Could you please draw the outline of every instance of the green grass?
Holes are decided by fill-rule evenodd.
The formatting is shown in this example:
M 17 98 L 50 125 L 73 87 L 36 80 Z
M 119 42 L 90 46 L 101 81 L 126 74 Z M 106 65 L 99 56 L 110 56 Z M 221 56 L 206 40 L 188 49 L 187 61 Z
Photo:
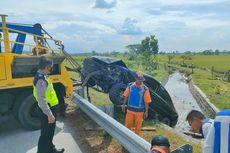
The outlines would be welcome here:
M 199 68 L 206 67 L 210 69 L 214 68 L 214 70 L 221 71 L 225 71 L 223 72 L 230 70 L 230 55 L 191 55 L 191 60 L 186 60 L 185 63 L 190 65 L 193 64 Z M 182 55 L 177 55 L 170 61 L 173 63 L 177 64 L 181 64 L 182 62 L 182 58 L 180 56 Z M 163 62 L 168 62 L 168 58 L 167 55 L 160 55 L 160 61 Z
M 225 82 L 212 77 L 212 75 L 208 72 L 203 70 L 197 69 L 195 69 L 195 73 L 193 75 L 192 73 L 193 80 L 196 85 L 201 88 L 201 89 L 208 97 L 212 103 L 220 109 L 229 109 L 230 103 L 230 82 Z
M 201 153 L 202 151 L 202 144 L 200 143 L 196 144 L 198 143 L 191 143 L 191 142 L 184 139 L 178 135 L 177 135 L 174 133 L 170 131 L 165 130 L 160 124 L 155 124 L 154 126 L 156 129 L 157 130 L 152 132 L 148 131 L 142 131 L 141 133 L 141 137 L 142 137 L 149 142 L 151 142 L 152 137 L 158 135 L 162 135 L 168 138 L 170 142 L 171 148 L 170 146 L 171 150 L 173 150 L 177 148 L 182 145 L 187 144 L 191 144 L 193 147 L 193 152 L 196 153 Z
M 150 142 L 150 141 L 154 135 L 163 135 L 168 137 L 172 145 L 172 147 L 170 148 L 174 149 L 186 143 L 191 143 L 189 142 L 188 142 L 181 137 L 179 136 L 177 136 L 173 133 L 164 129 L 163 127 L 158 124 L 154 124 L 154 123 L 149 121 L 145 121 L 143 126 L 150 127 L 148 126 L 154 127 L 158 130 L 154 131 L 142 131 L 141 133 L 141 137 L 143 137 L 146 141 Z M 95 105 L 97 106 L 108 105 L 112 104 L 109 99 L 109 98 L 108 94 L 101 93 L 91 88 L 90 87 L 89 93 L 91 98 L 91 102 Z M 140 62 L 139 64 L 136 60 L 129 60 L 127 56 L 119 56 L 114 58 L 122 59 L 127 65 L 130 69 L 135 70 L 144 70 L 144 66 L 143 68 Z M 160 69 L 156 70 L 155 70 L 152 72 L 144 72 L 153 76 L 158 80 L 162 80 L 168 73 L 164 66 L 160 65 Z M 121 111 L 117 113 L 116 117 L 120 123 L 124 124 L 124 115 Z M 201 152 L 201 145 L 199 144 L 192 144 L 195 152 Z M 79 62 L 79 64 L 82 64 L 83 59 L 87 57 L 88 56 L 84 56 L 80 55 L 82 56 L 74 56 Z M 72 72 L 71 75 L 73 75 Z M 113 143 L 115 142 L 113 141 L 112 141 Z M 121 108 L 116 108 L 119 109 Z
M 200 69 L 196 69 L 198 68 L 194 69 L 194 73 L 192 74 L 191 75 L 193 79 L 193 81 L 206 95 L 209 99 L 215 106 L 221 110 L 222 109 L 229 109 L 230 101 L 230 82 L 227 82 L 222 80 L 218 77 L 214 76 L 212 76 L 212 74 L 207 71 Z M 189 68 L 185 68 L 181 67 L 178 65 L 171 64 L 171 66 L 172 66 L 182 70 L 181 71 L 191 74 L 191 69 Z
M 173 150 L 177 148 L 182 145 L 186 144 L 190 144 L 193 146 L 194 152 L 198 153 L 202 152 L 202 149 L 201 144 L 198 144 L 192 143 L 186 140 L 182 137 L 163 128 L 163 127 L 161 124 L 152 122 L 153 121 L 144 121 L 143 123 L 143 127 L 152 127 L 156 128 L 156 131 L 142 131 L 140 136 L 146 140 L 146 141 L 151 142 L 152 137 L 156 135 L 162 135 L 166 136 L 169 140 L 171 144 L 171 149 Z M 100 93 L 93 89 L 90 89 L 90 95 L 92 104 L 99 106 L 105 105 L 112 104 L 107 94 Z M 124 112 L 123 114 L 120 107 L 116 107 L 115 110 L 115 118 L 122 124 L 124 124 L 124 118 L 125 120 Z M 116 141 L 112 141 L 112 144 L 113 142 L 116 147 Z
M 207 71 L 199 69 L 205 67 L 211 69 L 213 66 L 215 70 L 221 71 L 225 71 L 230 70 L 230 55 L 223 56 L 221 55 L 215 56 L 217 55 L 209 56 L 200 55 L 196 55 L 192 56 L 192 60 L 186 60 L 185 63 L 188 64 L 194 64 L 197 68 L 194 69 L 194 73 L 190 75 L 192 75 L 194 83 L 206 94 L 212 103 L 220 109 L 228 109 L 230 104 L 230 82 L 222 81 L 220 76 L 212 76 L 212 74 Z M 159 69 L 152 71 L 145 71 L 143 65 L 138 59 L 130 60 L 128 56 L 120 55 L 113 58 L 122 59 L 130 69 L 137 71 L 137 70 L 141 70 L 148 74 L 152 75 L 154 77 L 158 80 L 161 81 L 168 73 L 164 65 L 168 60 L 166 55 L 162 56 L 162 55 L 157 58 L 161 64 Z M 157 132 L 151 132 L 143 131 L 141 135 L 145 140 L 150 141 L 153 135 L 161 134 L 167 136 L 172 144 L 173 148 L 175 148 L 185 143 L 189 143 L 184 140 L 184 139 L 174 135 L 174 134 L 156 125 L 152 125 L 157 127 Z M 99 93 L 91 88 L 90 90 L 90 94 L 93 104 L 97 106 L 106 105 L 111 104 L 108 95 L 103 93 Z M 191 69 L 187 68 L 180 67 L 178 64 L 182 63 L 180 56 L 174 56 L 176 57 L 172 60 L 173 66 L 178 68 L 187 73 L 191 73 Z M 82 65 L 82 60 L 88 56 L 82 55 L 78 55 L 73 57 Z M 194 152 L 201 152 L 201 144 L 193 144 Z M 122 124 L 124 121 L 124 117 L 120 116 L 121 120 L 120 121 Z M 145 125 L 148 126 L 153 123 L 146 123 L 145 121 Z M 75 76 L 78 78 L 80 76 Z
M 208 72 L 198 68 L 194 69 L 194 74 L 192 74 L 193 80 L 196 85 L 206 94 L 212 103 L 220 109 L 224 109 L 229 108 L 230 100 L 230 83 L 225 81 L 219 80 L 223 76 L 215 77 L 217 76 L 213 76 Z M 199 67 L 210 67 L 214 66 L 217 70 L 221 71 L 225 71 L 229 69 L 230 69 L 230 55 L 209 55 L 211 56 L 205 55 L 193 55 L 195 56 L 191 56 L 193 60 L 188 60 L 184 62 L 189 64 L 193 63 Z M 158 59 L 161 64 L 159 69 L 152 71 L 145 71 L 143 65 L 139 59 L 138 61 L 138 58 L 131 60 L 128 59 L 130 58 L 126 55 L 119 55 L 115 56 L 110 56 L 118 59 L 122 59 L 128 67 L 129 68 L 136 71 L 141 70 L 148 74 L 149 74 L 155 78 L 160 81 L 168 74 L 167 70 L 165 68 L 164 63 L 168 61 L 167 55 L 162 55 L 158 56 Z M 178 65 L 176 65 L 182 63 L 182 60 L 178 54 L 172 61 L 172 62 L 176 64 L 172 64 L 173 66 L 183 70 L 184 71 L 188 73 L 191 73 L 191 69 L 187 68 L 183 68 Z M 84 59 L 89 56 L 83 55 L 74 55 L 76 56 L 72 56 L 77 60 L 80 65 L 82 65 Z M 95 99 L 98 99 L 98 104 L 104 101 L 104 99 L 100 100 L 100 98 L 108 96 L 105 93 L 105 95 L 101 95 L 97 98 Z M 79 76 L 71 72 L 71 76 L 73 76 L 79 80 Z

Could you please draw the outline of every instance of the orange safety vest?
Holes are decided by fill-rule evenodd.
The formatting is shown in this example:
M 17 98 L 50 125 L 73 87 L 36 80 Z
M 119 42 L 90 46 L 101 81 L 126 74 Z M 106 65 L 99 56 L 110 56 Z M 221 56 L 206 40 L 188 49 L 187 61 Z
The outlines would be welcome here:
M 166 151 L 159 147 L 155 146 L 156 147 L 152 147 L 151 150 L 152 151 L 159 151 L 161 153 L 166 153 Z

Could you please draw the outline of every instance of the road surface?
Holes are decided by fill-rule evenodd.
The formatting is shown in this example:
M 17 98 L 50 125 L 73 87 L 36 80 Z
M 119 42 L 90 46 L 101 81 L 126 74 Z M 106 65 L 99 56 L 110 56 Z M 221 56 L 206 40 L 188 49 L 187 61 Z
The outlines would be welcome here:
M 30 131 L 26 130 L 20 126 L 14 118 L 14 117 L 11 116 L 6 119 L 0 122 L 0 146 L 1 150 L 0 152 L 5 153 L 36 153 L 37 151 L 37 145 L 38 139 L 40 135 L 40 130 L 34 131 Z M 68 122 L 63 120 L 64 121 L 59 121 L 58 120 L 54 138 L 54 143 L 57 148 L 65 148 L 65 153 L 81 153 L 84 151 L 81 151 L 76 141 L 76 134 L 73 133 L 72 129 L 69 125 Z

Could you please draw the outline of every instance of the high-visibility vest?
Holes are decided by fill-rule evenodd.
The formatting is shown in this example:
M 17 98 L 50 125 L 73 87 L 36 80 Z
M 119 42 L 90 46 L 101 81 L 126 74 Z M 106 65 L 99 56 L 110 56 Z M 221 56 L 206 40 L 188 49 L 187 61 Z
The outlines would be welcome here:
M 50 106 L 51 107 L 52 107 L 58 104 L 58 100 L 55 90 L 54 90 L 52 82 L 44 75 L 37 73 L 35 77 L 35 80 L 33 86 L 33 94 L 37 102 L 38 102 L 37 91 L 36 86 L 37 80 L 42 79 L 45 81 L 46 81 L 47 85 L 47 90 L 46 88 L 45 96 L 46 100 Z M 39 106 L 39 103 L 38 104 Z
M 138 87 L 133 84 L 135 83 L 130 83 L 129 86 L 130 94 L 129 92 L 128 104 L 127 109 L 131 111 L 138 112 L 144 112 L 144 107 L 145 105 L 144 100 L 144 96 L 145 92 L 147 89 L 147 88 L 143 83 L 143 86 L 142 87 Z
M 166 151 L 161 148 L 157 146 L 153 147 L 152 147 L 150 152 L 148 153 L 166 153 Z

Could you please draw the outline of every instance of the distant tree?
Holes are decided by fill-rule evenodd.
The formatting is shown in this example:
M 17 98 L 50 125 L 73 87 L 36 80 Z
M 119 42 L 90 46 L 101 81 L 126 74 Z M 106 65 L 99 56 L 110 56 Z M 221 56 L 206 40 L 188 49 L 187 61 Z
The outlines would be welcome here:
M 118 57 L 116 56 L 120 53 L 114 50 L 110 53 L 110 54 L 115 57 Z
M 126 51 L 125 50 L 124 55 L 128 55 L 128 52 Z
M 135 54 L 148 55 L 148 56 L 152 55 L 156 55 L 158 52 L 158 41 L 155 37 L 155 35 L 153 35 L 145 37 L 145 39 L 141 41 L 141 44 L 132 44 L 125 47 L 129 50 L 130 53 Z
M 129 50 L 130 56 L 130 60 L 141 57 L 141 60 L 146 69 L 150 69 L 158 67 L 157 65 L 156 58 L 156 54 L 158 54 L 158 49 L 159 51 L 158 44 L 158 39 L 156 39 L 155 35 L 152 35 L 145 37 L 145 39 L 141 41 L 141 44 L 132 44 L 125 47 Z
M 188 60 L 192 60 L 192 57 L 189 55 L 183 55 L 179 57 L 182 58 L 182 63 L 185 64 L 185 61 Z
M 208 49 L 210 50 L 204 50 L 203 53 L 205 55 L 213 55 L 214 53 L 212 49 Z
M 166 53 L 162 51 L 160 52 L 158 53 L 162 55 L 163 55 L 167 54 Z
M 192 52 L 190 51 L 186 51 L 185 54 L 192 54 Z
M 215 51 L 215 55 L 219 55 L 220 53 L 220 52 L 217 48 Z
M 131 54 L 140 54 L 142 49 L 142 45 L 140 44 L 134 44 L 130 45 L 126 46 L 126 47 L 129 51 Z
M 157 54 L 159 49 L 158 44 L 158 39 L 155 38 L 155 35 L 151 35 L 150 37 L 147 36 L 144 40 L 143 39 L 141 43 L 142 45 L 143 51 L 141 51 L 145 53 L 143 54 L 151 55 L 155 55 Z
M 92 55 L 96 55 L 97 54 L 95 50 L 93 50 L 92 53 Z
M 155 38 L 155 35 L 151 35 L 151 36 L 148 37 L 147 35 L 144 40 L 143 39 L 141 43 L 142 47 L 142 50 L 140 54 L 144 57 L 143 59 L 143 63 L 145 66 L 145 68 L 146 70 L 157 69 L 158 67 L 156 56 L 157 54 L 159 49 L 158 44 L 158 39 Z
M 226 50 L 223 50 L 222 53 L 225 54 L 230 54 L 230 51 Z

